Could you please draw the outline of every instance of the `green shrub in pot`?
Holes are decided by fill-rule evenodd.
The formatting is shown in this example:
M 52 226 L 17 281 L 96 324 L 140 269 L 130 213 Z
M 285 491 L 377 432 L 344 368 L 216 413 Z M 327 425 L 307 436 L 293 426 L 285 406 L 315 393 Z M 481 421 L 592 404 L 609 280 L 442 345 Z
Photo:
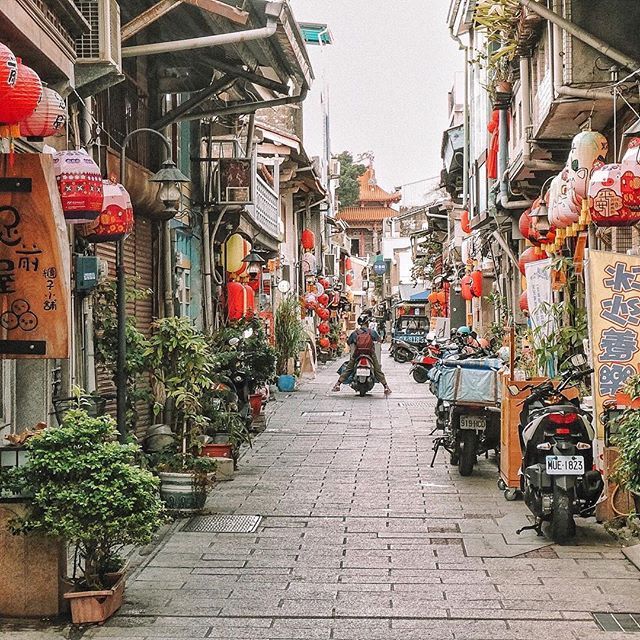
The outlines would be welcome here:
M 636 512 L 639 512 L 640 498 L 640 409 L 628 408 L 615 421 L 615 434 L 612 439 L 612 444 L 618 448 L 619 456 L 615 464 L 613 478 L 618 483 L 626 490 L 634 494 L 636 505 Z M 629 379 L 622 390 L 630 396 L 632 401 L 640 398 L 640 376 L 636 375 Z
M 67 412 L 60 427 L 44 429 L 29 440 L 27 446 L 29 453 L 28 463 L 12 472 L 12 483 L 32 488 L 33 497 L 28 515 L 11 523 L 14 533 L 38 532 L 64 540 L 75 548 L 75 564 L 72 578 L 78 589 L 99 590 L 109 586 L 106 575 L 122 568 L 118 553 L 124 545 L 142 545 L 150 542 L 153 534 L 163 522 L 164 512 L 158 493 L 158 480 L 148 471 L 136 465 L 136 458 L 141 454 L 137 444 L 120 444 L 114 420 L 107 416 L 91 417 L 84 411 L 76 409 Z

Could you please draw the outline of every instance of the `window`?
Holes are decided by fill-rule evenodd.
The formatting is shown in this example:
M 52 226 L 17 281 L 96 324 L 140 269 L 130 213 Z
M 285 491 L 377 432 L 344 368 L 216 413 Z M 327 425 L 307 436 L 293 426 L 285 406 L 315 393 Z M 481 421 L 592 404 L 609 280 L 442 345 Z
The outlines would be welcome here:
M 351 242 L 351 250 L 350 248 L 351 255 L 359 256 L 360 254 L 360 240 L 358 239 L 352 239 Z
M 177 286 L 177 295 L 180 308 L 180 317 L 190 317 L 191 313 L 191 278 L 190 269 L 179 269 L 178 271 Z

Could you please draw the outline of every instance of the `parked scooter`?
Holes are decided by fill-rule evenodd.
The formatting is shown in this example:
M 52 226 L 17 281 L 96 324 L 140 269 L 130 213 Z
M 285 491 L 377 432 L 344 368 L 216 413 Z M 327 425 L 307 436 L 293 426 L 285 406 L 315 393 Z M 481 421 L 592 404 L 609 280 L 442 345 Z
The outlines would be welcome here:
M 389 355 L 393 357 L 395 362 L 403 364 L 410 361 L 420 353 L 416 347 L 406 342 L 400 340 L 396 340 L 392 342 L 389 352 Z
M 525 503 L 535 517 L 535 524 L 521 528 L 518 533 L 531 529 L 542 535 L 542 523 L 549 522 L 549 537 L 557 543 L 568 542 L 575 534 L 574 515 L 586 517 L 592 515 L 604 485 L 601 473 L 593 468 L 593 454 L 592 443 L 595 436 L 591 415 L 580 408 L 579 403 L 569 400 L 563 392 L 567 387 L 591 374 L 594 370 L 582 368 L 587 360 L 581 353 L 570 359 L 570 367 L 563 375 L 560 383 L 556 389 L 550 380 L 537 385 L 530 385 L 531 395 L 524 401 L 520 419 L 520 433 L 523 456 L 521 482 Z M 516 387 L 509 388 L 510 394 L 516 394 Z
M 410 373 L 416 383 L 425 383 L 428 379 L 428 374 L 431 368 L 436 365 L 439 359 L 443 357 L 443 353 L 442 342 L 438 341 L 433 334 L 431 336 L 427 336 L 430 340 L 426 347 L 418 354 L 413 358 Z
M 500 441 L 500 406 L 498 376 L 497 372 L 502 366 L 502 361 L 496 358 L 472 358 L 459 354 L 443 360 L 428 374 L 432 382 L 431 389 L 438 399 L 436 407 L 436 426 L 445 432 L 434 441 L 434 455 L 431 463 L 433 467 L 439 449 L 443 448 L 450 453 L 450 461 L 452 465 L 457 465 L 461 476 L 471 476 L 478 456 L 492 450 L 499 451 Z

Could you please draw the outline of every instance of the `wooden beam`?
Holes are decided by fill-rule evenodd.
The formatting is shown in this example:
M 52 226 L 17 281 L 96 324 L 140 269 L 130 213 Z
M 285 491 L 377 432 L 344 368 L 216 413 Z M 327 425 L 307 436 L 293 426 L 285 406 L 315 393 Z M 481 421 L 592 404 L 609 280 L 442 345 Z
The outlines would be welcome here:
M 169 12 L 181 5 L 184 0 L 161 0 L 134 18 L 122 27 L 121 32 L 121 38 L 123 42 L 132 37 Z
M 233 22 L 244 25 L 248 22 L 249 17 L 249 13 L 238 9 L 218 0 L 158 0 L 160 1 L 134 18 L 128 23 L 123 26 L 121 30 L 121 38 L 123 42 L 132 37 L 160 18 L 179 6 L 183 4 L 188 4 L 199 8 L 210 13 L 224 17 Z
M 213 14 L 219 15 L 237 24 L 246 25 L 249 18 L 249 13 L 227 4 L 219 0 L 183 0 L 188 4 L 195 6 L 203 10 Z

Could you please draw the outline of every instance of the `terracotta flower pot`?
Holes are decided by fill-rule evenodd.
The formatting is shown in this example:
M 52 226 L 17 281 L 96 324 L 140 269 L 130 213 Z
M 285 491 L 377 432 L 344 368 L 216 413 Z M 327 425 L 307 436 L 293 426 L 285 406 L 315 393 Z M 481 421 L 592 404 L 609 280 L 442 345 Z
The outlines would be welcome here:
M 233 459 L 233 446 L 229 443 L 214 443 L 204 445 L 201 451 L 202 456 L 215 458 L 219 457 Z
M 252 414 L 255 419 L 261 414 L 262 410 L 262 394 L 257 393 L 255 394 L 251 394 L 249 399 L 252 410 Z
M 64 594 L 64 599 L 69 600 L 73 624 L 102 623 L 114 614 L 122 605 L 126 578 L 124 571 L 116 574 L 108 574 L 114 582 L 110 588 L 99 591 L 72 591 Z

